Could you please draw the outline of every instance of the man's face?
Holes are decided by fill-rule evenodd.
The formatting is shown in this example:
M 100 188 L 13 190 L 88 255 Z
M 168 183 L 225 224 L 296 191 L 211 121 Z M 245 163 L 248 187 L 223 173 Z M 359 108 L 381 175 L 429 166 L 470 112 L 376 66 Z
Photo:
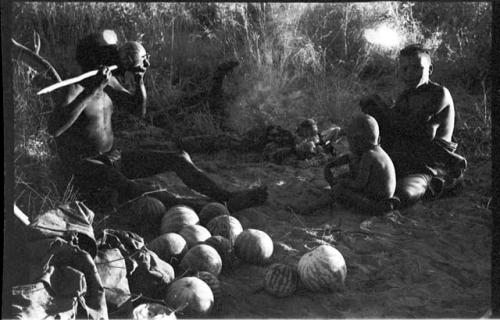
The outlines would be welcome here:
M 425 54 L 420 53 L 409 56 L 404 56 L 400 57 L 399 66 L 399 77 L 401 78 L 407 89 L 412 89 L 417 88 L 421 85 L 427 83 L 429 80 L 429 76 L 432 70 L 432 66 L 430 62 L 430 58 Z
M 138 54 L 138 59 L 136 64 L 133 69 L 137 69 L 139 71 L 146 71 L 146 70 L 150 65 L 150 64 L 149 60 L 150 56 L 142 46 L 141 47 Z

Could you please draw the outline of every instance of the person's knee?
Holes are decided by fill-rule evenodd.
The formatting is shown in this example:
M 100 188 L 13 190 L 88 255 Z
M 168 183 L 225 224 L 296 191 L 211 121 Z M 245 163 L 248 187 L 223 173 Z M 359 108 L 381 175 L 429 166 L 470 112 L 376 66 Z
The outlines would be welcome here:
M 415 203 L 423 197 L 427 190 L 429 183 L 429 177 L 423 173 L 418 175 L 412 175 L 399 180 L 397 184 L 396 192 L 396 196 L 400 199 L 403 204 L 409 205 Z

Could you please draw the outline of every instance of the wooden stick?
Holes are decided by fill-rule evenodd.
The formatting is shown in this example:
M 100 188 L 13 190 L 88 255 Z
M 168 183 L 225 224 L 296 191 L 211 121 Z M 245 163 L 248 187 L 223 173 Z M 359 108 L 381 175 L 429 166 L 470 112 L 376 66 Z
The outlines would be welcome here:
M 14 213 L 15 215 L 24 225 L 29 226 L 30 224 L 30 222 L 28 216 L 22 212 L 20 208 L 15 204 L 14 205 Z
M 55 90 L 72 84 L 77 83 L 83 80 L 91 77 L 96 75 L 100 71 L 98 70 L 94 70 L 85 73 L 79 76 L 68 79 L 62 81 L 49 86 L 37 92 L 37 95 L 48 93 Z M 116 65 L 112 65 L 107 68 L 111 71 L 115 70 L 119 67 Z

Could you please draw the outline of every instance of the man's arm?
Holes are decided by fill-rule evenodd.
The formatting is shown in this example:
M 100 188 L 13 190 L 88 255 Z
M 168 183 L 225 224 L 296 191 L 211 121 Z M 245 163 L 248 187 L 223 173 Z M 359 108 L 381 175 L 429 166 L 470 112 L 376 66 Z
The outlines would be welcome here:
M 137 113 L 140 109 L 141 117 L 144 118 L 146 114 L 147 100 L 147 94 L 144 82 L 144 72 L 135 72 L 134 75 L 135 85 L 135 89 L 133 94 L 122 86 L 117 79 L 113 77 L 110 81 L 110 89 L 106 91 L 108 94 L 114 101 L 117 106 L 125 108 L 129 112 L 133 114 Z
M 429 113 L 429 117 L 427 127 L 427 133 L 431 140 L 438 138 L 447 141 L 451 141 L 454 129 L 455 115 L 454 102 L 448 89 L 440 86 L 439 91 L 436 95 L 435 103 L 431 104 Z
M 86 88 L 76 85 L 69 86 L 61 102 L 57 103 L 56 107 L 52 113 L 48 125 L 48 133 L 55 137 L 59 136 L 72 126 L 87 106 L 90 101 L 96 97 L 106 86 L 111 75 L 110 71 L 106 68 L 103 68 L 99 74 L 95 76 L 90 85 Z

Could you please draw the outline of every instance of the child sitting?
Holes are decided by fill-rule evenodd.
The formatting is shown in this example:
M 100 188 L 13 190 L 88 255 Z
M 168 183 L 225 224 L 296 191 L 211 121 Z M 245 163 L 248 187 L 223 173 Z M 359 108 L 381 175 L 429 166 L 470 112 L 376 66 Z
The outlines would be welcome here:
M 330 161 L 324 168 L 325 178 L 332 188 L 335 199 L 339 202 L 354 206 L 363 211 L 379 214 L 393 210 L 399 201 L 394 196 L 396 185 L 396 177 L 393 162 L 387 154 L 380 146 L 379 128 L 375 119 L 371 116 L 364 114 L 359 114 L 354 117 L 347 130 L 350 153 L 339 156 Z M 349 173 L 334 179 L 331 169 L 335 167 L 349 164 Z

